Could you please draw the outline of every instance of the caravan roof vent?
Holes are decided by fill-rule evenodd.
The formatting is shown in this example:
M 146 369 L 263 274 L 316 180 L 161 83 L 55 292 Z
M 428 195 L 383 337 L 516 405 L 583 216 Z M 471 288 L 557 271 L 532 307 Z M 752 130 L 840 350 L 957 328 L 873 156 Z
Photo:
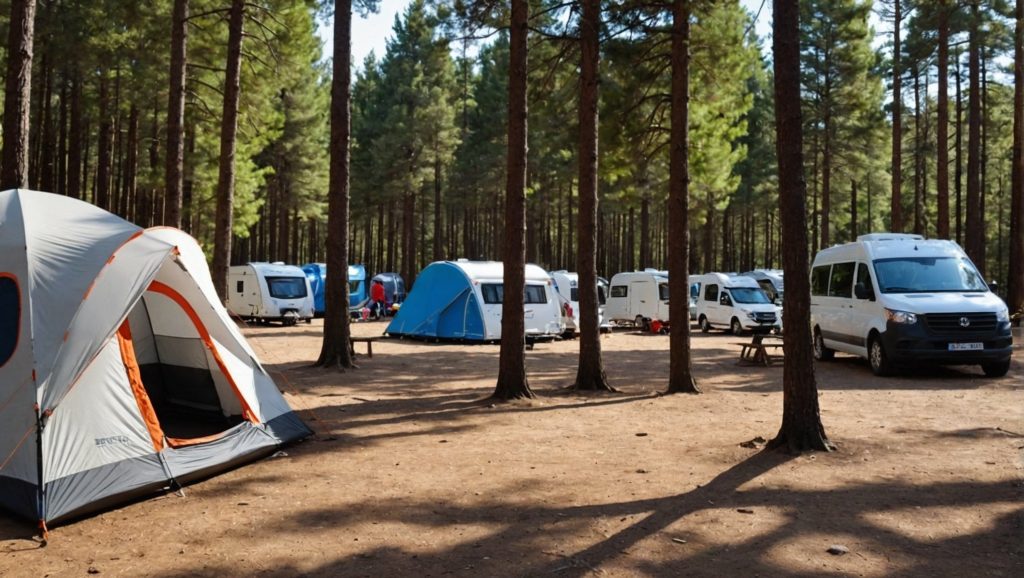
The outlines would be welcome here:
M 868 241 L 920 241 L 925 239 L 922 235 L 914 234 L 891 233 L 871 233 L 857 236 L 857 242 Z

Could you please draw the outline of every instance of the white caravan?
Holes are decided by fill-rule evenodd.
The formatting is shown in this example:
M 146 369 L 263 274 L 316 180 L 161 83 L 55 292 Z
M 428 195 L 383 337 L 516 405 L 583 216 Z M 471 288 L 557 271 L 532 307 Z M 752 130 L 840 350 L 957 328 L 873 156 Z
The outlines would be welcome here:
M 524 309 L 526 338 L 532 340 L 540 340 L 553 338 L 562 334 L 566 330 L 562 320 L 560 302 L 552 280 L 546 271 L 537 265 L 527 264 L 525 270 Z M 454 262 L 472 283 L 473 289 L 480 303 L 484 328 L 485 340 L 496 340 L 501 338 L 501 319 L 504 289 L 503 285 L 504 267 L 502 262 L 486 261 L 487 262 L 461 260 Z
M 695 284 L 699 284 L 699 295 L 697 299 L 697 320 L 702 332 L 706 333 L 713 328 L 727 329 L 737 336 L 745 331 L 767 332 L 778 327 L 781 321 L 778 307 L 774 305 L 755 280 L 749 277 L 729 275 L 722 273 L 707 273 L 709 274 L 691 276 L 691 287 Z
M 605 321 L 617 323 L 631 323 L 638 328 L 649 329 L 652 321 L 669 322 L 669 277 L 666 271 L 649 270 L 640 272 L 624 272 L 616 274 L 612 278 L 605 308 Z
M 577 273 L 561 270 L 550 273 L 560 300 L 565 324 L 565 336 L 571 338 L 579 331 L 580 308 L 578 291 L 579 277 Z M 604 321 L 604 311 L 607 298 L 607 282 L 599 277 L 598 284 L 599 327 L 601 331 L 610 331 L 610 326 Z
M 915 363 L 942 364 L 979 364 L 989 377 L 1001 377 L 1008 372 L 1011 360 L 1012 340 L 1008 308 L 1000 298 L 991 292 L 972 262 L 955 242 L 944 240 L 927 240 L 919 235 L 877 233 L 858 236 L 857 241 L 819 251 L 813 262 L 811 276 L 811 317 L 815 359 L 829 360 L 837 350 L 867 358 L 875 375 L 887 375 L 900 366 Z
M 314 314 L 314 298 L 307 278 L 303 270 L 298 267 L 275 263 L 255 262 L 240 266 L 233 266 L 229 268 L 227 309 L 232 313 L 244 319 L 258 322 L 279 321 L 285 325 L 293 325 L 300 319 L 309 322 Z

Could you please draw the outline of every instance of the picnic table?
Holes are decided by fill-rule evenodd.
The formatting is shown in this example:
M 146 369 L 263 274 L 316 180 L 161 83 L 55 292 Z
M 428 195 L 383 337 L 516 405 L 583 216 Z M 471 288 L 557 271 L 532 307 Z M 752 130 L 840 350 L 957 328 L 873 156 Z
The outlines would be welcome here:
M 356 354 L 355 349 L 355 343 L 367 343 L 367 355 L 369 358 L 373 358 L 372 346 L 373 342 L 380 340 L 384 336 L 377 336 L 364 336 L 366 337 L 354 336 L 350 336 L 350 352 L 354 358 Z
M 754 333 L 750 342 L 741 342 L 735 344 L 741 347 L 739 364 L 746 364 L 770 366 L 775 361 L 781 360 L 783 356 L 781 349 L 783 345 L 782 337 L 778 335 L 759 333 Z

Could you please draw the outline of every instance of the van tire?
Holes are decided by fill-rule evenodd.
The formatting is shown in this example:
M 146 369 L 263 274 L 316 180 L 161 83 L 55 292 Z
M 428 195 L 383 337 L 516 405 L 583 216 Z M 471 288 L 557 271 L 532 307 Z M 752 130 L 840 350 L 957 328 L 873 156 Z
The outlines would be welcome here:
M 1007 361 L 982 364 L 982 369 L 987 377 L 994 378 L 1004 377 L 1008 372 L 1010 365 L 1010 359 L 1005 360 Z
M 869 339 L 868 350 L 868 359 L 873 373 L 878 376 L 888 376 L 893 374 L 893 367 L 886 354 L 884 345 L 880 337 L 876 334 Z
M 813 339 L 813 354 L 815 359 L 819 361 L 828 361 L 834 358 L 835 351 L 826 347 L 825 345 L 819 328 L 815 327 Z
M 699 325 L 702 333 L 709 333 L 711 329 L 710 324 L 705 316 L 701 315 L 699 319 Z
M 649 331 L 650 325 L 650 321 L 646 318 L 641 315 L 637 315 L 634 321 L 634 325 L 635 327 L 644 331 Z
M 743 334 L 743 328 L 738 318 L 734 317 L 731 321 L 730 327 L 732 334 L 738 336 Z

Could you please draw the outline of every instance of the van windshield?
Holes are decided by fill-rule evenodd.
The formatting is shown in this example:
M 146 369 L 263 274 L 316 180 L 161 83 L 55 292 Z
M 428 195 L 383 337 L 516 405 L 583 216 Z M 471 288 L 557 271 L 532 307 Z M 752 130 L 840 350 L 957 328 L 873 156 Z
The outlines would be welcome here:
M 751 304 L 767 304 L 771 303 L 764 291 L 760 289 L 740 287 L 730 289 L 733 298 L 736 303 Z
M 303 277 L 266 277 L 266 281 L 269 289 L 270 296 L 279 299 L 292 299 L 303 298 L 307 296 L 306 287 L 306 279 Z
M 984 292 L 988 289 L 981 276 L 970 261 L 961 257 L 916 257 L 910 258 L 879 259 L 873 262 L 880 291 L 884 293 L 953 292 Z

